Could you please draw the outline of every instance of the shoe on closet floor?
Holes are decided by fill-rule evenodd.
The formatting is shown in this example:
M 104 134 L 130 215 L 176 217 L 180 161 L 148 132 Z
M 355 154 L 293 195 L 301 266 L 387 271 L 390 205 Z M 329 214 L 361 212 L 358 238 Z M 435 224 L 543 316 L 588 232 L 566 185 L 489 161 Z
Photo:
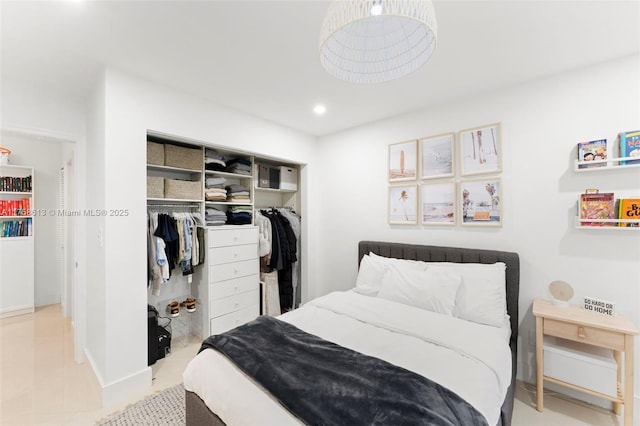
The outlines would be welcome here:
M 167 309 L 172 317 L 178 317 L 180 312 L 180 303 L 176 301 L 172 301 L 174 302 L 169 303 L 167 307 Z
M 191 313 L 196 311 L 196 300 L 192 298 L 188 298 L 180 304 L 182 305 L 180 306 L 185 306 L 186 310 Z

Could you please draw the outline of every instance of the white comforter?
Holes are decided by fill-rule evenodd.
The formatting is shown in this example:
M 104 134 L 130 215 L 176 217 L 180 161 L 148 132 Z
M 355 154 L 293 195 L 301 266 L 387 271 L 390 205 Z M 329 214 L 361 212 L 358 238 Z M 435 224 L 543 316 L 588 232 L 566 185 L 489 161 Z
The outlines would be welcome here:
M 360 295 L 352 291 L 332 293 L 309 302 L 302 307 L 278 317 L 305 331 L 362 353 L 380 358 L 429 378 L 458 394 L 484 415 L 490 426 L 497 423 L 511 377 L 511 355 L 508 343 L 508 333 L 503 329 L 478 324 L 373 297 Z M 190 362 L 183 375 L 185 389 L 196 393 L 227 425 L 275 425 L 300 424 L 298 420 L 248 378 L 229 361 L 215 350 L 205 350 Z

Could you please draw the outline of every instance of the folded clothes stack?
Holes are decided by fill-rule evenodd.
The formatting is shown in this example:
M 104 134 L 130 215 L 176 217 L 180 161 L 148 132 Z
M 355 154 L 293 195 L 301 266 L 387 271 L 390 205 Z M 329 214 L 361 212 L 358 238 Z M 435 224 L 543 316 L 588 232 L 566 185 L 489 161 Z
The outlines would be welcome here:
M 205 210 L 205 221 L 207 226 L 217 226 L 226 224 L 227 217 L 224 211 L 218 209 L 213 207 L 207 207 Z
M 219 154 L 216 150 L 209 148 L 205 148 L 205 169 L 207 170 L 222 171 L 226 171 L 227 165 L 224 156 Z
M 227 201 L 232 202 L 245 202 L 250 203 L 250 193 L 248 189 L 244 186 L 239 184 L 233 184 L 225 187 L 227 194 Z
M 239 157 L 237 158 L 231 159 L 226 162 L 226 171 L 232 173 L 247 175 L 251 175 L 252 172 L 250 159 Z
M 205 200 L 208 201 L 226 201 L 228 196 L 227 191 L 226 189 L 222 188 L 206 188 L 205 191 Z
M 225 186 L 226 179 L 223 177 L 207 177 L 205 181 L 205 184 L 206 188 L 224 188 Z
M 252 206 L 230 206 L 226 213 L 227 219 L 227 223 L 230 224 L 240 225 L 252 223 Z

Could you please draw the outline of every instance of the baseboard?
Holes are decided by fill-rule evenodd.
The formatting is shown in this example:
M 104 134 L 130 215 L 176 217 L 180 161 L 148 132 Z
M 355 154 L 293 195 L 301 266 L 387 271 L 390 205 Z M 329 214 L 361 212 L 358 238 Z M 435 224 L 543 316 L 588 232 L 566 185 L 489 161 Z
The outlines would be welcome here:
M 136 373 L 110 383 L 105 384 L 103 379 L 100 375 L 94 360 L 89 351 L 85 350 L 85 357 L 89 362 L 95 377 L 102 392 L 102 407 L 108 407 L 121 402 L 136 399 L 145 394 L 150 389 L 152 381 L 152 371 L 151 367 L 146 367 Z
M 151 388 L 152 378 L 152 368 L 146 367 L 141 370 L 128 376 L 103 386 L 102 391 L 102 398 L 103 406 L 107 406 L 129 400 L 137 399 Z
M 92 371 L 95 379 L 96 379 L 98 387 L 101 389 L 104 387 L 103 382 L 103 380 L 99 373 L 99 371 L 96 367 L 96 364 L 91 354 L 86 347 L 85 349 L 84 347 L 84 356 L 91 366 Z

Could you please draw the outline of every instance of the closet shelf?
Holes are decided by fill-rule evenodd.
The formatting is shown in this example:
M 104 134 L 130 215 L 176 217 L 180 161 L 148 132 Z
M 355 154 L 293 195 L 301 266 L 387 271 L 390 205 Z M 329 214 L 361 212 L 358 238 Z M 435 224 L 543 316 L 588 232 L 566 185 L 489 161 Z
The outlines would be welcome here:
M 227 177 L 239 179 L 253 179 L 253 176 L 244 174 L 225 172 L 223 171 L 205 170 L 205 175 L 208 176 L 214 176 Z
M 169 172 L 192 173 L 202 173 L 202 170 L 197 169 L 193 169 L 181 168 L 169 166 L 163 166 L 159 165 L 147 164 L 147 170 L 152 170 L 156 171 Z
M 147 198 L 147 202 L 153 203 L 158 202 L 184 203 L 186 204 L 193 203 L 200 203 L 203 201 L 200 199 L 186 199 L 164 198 Z
M 283 193 L 293 193 L 297 192 L 297 188 L 296 190 L 280 189 L 267 188 L 255 187 L 254 190 L 260 192 L 264 192 Z
M 253 204 L 249 201 L 250 202 L 237 202 L 217 201 L 205 201 L 205 205 L 209 205 L 213 206 L 218 205 L 224 205 L 231 206 L 235 205 L 240 206 L 250 206 Z

